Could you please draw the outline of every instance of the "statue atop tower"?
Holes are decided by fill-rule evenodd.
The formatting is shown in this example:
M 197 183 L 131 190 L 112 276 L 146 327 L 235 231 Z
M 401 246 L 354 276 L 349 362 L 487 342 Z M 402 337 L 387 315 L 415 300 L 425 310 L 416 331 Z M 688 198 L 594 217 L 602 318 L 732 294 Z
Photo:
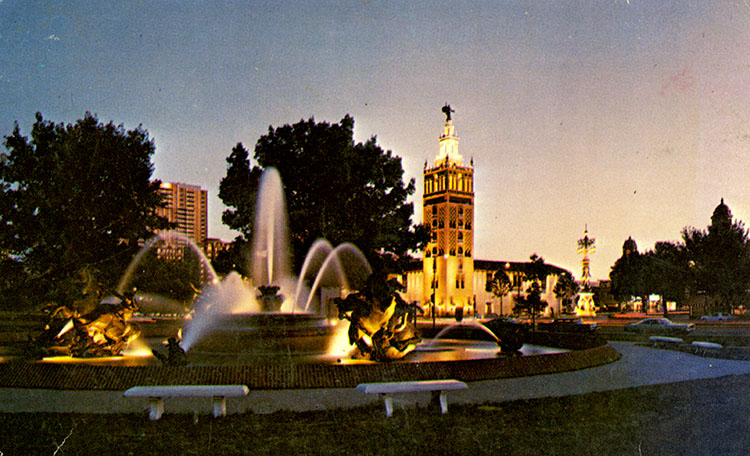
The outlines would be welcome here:
M 459 139 L 455 132 L 452 120 L 452 113 L 455 112 L 447 102 L 441 110 L 445 114 L 446 118 L 444 126 L 444 133 L 439 137 L 440 148 L 439 152 L 435 159 L 434 163 L 435 167 L 444 164 L 448 165 L 451 164 L 459 166 L 463 166 L 463 159 L 458 150 L 458 145 Z
M 456 111 L 452 109 L 451 109 L 450 105 L 447 102 L 442 109 L 442 111 L 446 116 L 446 121 L 451 121 L 451 113 L 454 112 Z

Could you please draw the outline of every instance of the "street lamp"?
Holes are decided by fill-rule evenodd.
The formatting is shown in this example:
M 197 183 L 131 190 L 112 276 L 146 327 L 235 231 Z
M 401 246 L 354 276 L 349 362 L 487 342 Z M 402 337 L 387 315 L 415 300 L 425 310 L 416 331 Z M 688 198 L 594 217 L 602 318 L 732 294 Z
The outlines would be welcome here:
M 433 330 L 436 325 L 436 308 L 435 310 L 436 302 L 436 286 L 437 278 L 436 274 L 437 270 L 436 266 L 437 258 L 433 254 L 433 265 L 432 288 L 432 293 L 431 297 L 432 305 L 432 310 Z
M 501 318 L 503 315 L 503 297 L 501 294 L 500 299 L 500 307 L 499 312 Z M 510 268 L 511 266 L 509 262 L 506 262 L 505 267 L 506 272 L 506 276 L 509 280 L 508 272 L 509 274 Z M 509 286 L 508 289 L 511 293 L 512 296 L 512 290 Z

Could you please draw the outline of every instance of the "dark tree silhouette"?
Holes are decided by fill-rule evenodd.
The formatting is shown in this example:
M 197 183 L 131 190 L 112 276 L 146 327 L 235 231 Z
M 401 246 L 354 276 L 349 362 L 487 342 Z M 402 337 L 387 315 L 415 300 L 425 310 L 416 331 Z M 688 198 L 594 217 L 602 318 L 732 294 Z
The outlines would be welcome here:
M 53 123 L 44 119 L 38 112 L 29 138 L 23 136 L 17 123 L 12 134 L 5 137 L 4 145 L 8 151 L 0 160 L 0 189 L 2 193 L 0 208 L 0 250 L 4 255 L 2 275 L 8 272 L 14 277 L 12 289 L 3 289 L 2 298 L 8 300 L 65 299 L 78 293 L 75 278 L 79 270 L 100 271 L 98 279 L 106 287 L 113 286 L 138 248 L 138 240 L 150 237 L 152 230 L 169 227 L 166 220 L 156 215 L 156 208 L 160 206 L 159 181 L 152 181 L 154 145 L 147 132 L 140 127 L 127 131 L 122 125 L 102 124 L 90 112 L 74 124 Z
M 353 138 L 354 119 L 347 115 L 338 123 L 315 122 L 313 118 L 277 128 L 269 127 L 269 132 L 258 140 L 253 157 L 255 162 L 252 166 L 247 151 L 238 143 L 227 160 L 228 164 L 227 176 L 221 180 L 219 196 L 228 207 L 222 218 L 228 226 L 241 232 L 244 237 L 236 242 L 244 242 L 252 237 L 256 196 L 262 170 L 273 167 L 278 170 L 284 185 L 295 265 L 295 270 L 299 268 L 307 250 L 317 238 L 326 238 L 334 245 L 344 242 L 351 242 L 358 246 L 369 259 L 381 252 L 389 252 L 402 259 L 411 250 L 421 248 L 427 240 L 427 226 L 412 227 L 413 205 L 405 201 L 415 188 L 413 179 L 405 184 L 402 179 L 403 171 L 400 158 L 378 147 L 375 136 L 363 143 L 356 143 Z

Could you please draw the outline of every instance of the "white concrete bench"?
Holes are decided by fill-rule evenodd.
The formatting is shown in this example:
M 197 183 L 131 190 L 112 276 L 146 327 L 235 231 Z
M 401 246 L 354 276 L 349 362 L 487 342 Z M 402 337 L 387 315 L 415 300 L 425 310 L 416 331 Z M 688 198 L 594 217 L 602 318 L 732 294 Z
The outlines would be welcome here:
M 124 397 L 147 397 L 149 401 L 150 412 L 148 417 L 152 420 L 159 420 L 164 411 L 164 398 L 181 397 L 212 397 L 212 401 L 213 417 L 226 416 L 226 397 L 235 397 L 246 396 L 249 391 L 248 387 L 244 385 L 171 385 L 167 386 L 139 386 L 131 388 L 124 392 Z
M 691 345 L 693 346 L 696 354 L 706 355 L 706 353 L 722 349 L 723 347 L 721 344 L 709 342 L 701 341 L 693 341 Z
M 356 390 L 368 394 L 381 394 L 384 398 L 387 418 L 392 415 L 393 407 L 393 402 L 392 395 L 398 393 L 423 392 L 440 392 L 439 400 L 441 408 L 443 414 L 447 413 L 447 392 L 455 390 L 467 389 L 468 387 L 465 383 L 457 380 L 432 380 L 430 381 L 413 381 L 370 383 L 365 383 L 357 385 Z
M 675 337 L 657 336 L 650 336 L 649 341 L 656 345 L 660 345 L 679 344 L 683 343 L 683 339 Z

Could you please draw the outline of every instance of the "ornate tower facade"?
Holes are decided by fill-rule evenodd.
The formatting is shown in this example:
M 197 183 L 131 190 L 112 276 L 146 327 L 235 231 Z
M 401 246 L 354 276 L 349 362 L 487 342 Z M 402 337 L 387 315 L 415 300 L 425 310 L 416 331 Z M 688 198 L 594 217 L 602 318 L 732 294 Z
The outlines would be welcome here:
M 423 222 L 431 226 L 431 238 L 423 254 L 423 288 L 425 296 L 430 297 L 431 304 L 437 316 L 456 314 L 456 309 L 470 308 L 474 303 L 474 292 L 473 287 L 474 265 L 473 259 L 474 221 L 473 164 L 465 166 L 458 149 L 459 140 L 452 122 L 450 105 L 445 105 L 442 110 L 446 116 L 443 132 L 439 139 L 439 152 L 431 168 L 425 163 L 424 173 Z

